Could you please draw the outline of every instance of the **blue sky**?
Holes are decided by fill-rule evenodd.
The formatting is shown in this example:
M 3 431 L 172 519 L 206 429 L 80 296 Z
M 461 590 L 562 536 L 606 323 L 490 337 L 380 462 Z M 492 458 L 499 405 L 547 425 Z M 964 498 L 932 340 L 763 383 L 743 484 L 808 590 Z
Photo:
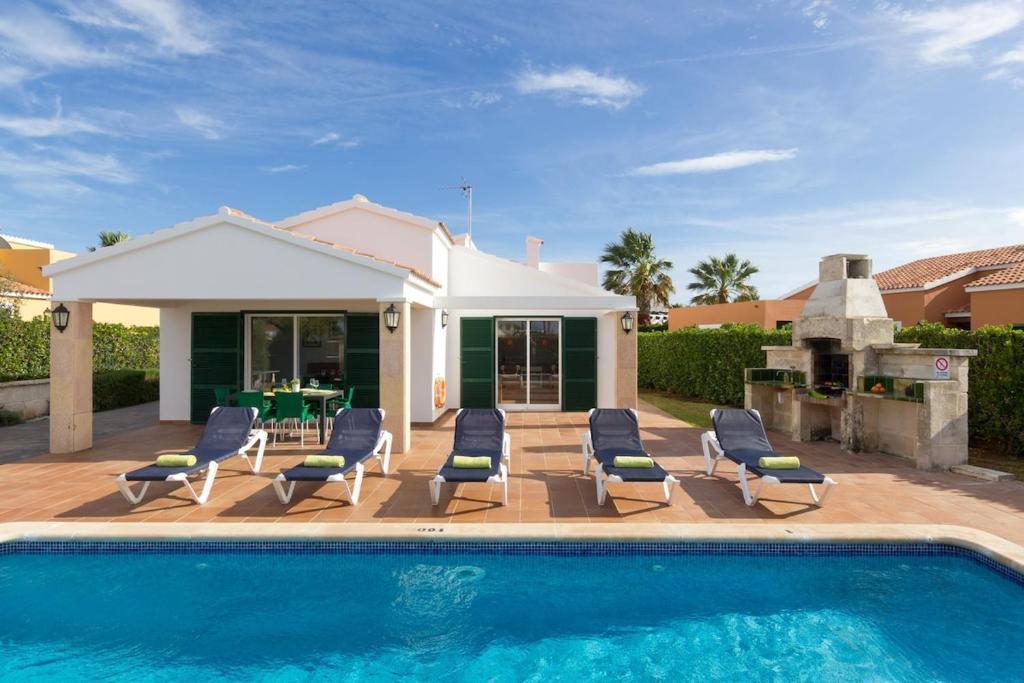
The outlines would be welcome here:
M 444 220 L 456 233 L 465 230 L 464 199 L 440 188 L 466 177 L 475 185 L 474 237 L 483 250 L 521 259 L 527 232 L 544 238 L 547 260 L 591 260 L 627 225 L 653 233 L 661 253 L 676 262 L 677 301 L 685 300 L 686 269 L 705 256 L 733 251 L 762 268 L 755 281 L 764 296 L 776 296 L 815 277 L 818 256 L 839 251 L 870 253 L 879 269 L 927 255 L 1024 241 L 1024 5 L 1021 1 L 896 3 L 807 0 L 722 3 L 537 2 L 366 3 L 190 2 L 183 0 L 75 0 L 33 3 L 8 0 L 0 6 L 0 230 L 83 250 L 102 228 L 144 233 L 231 205 L 270 221 L 361 193 L 383 204 Z

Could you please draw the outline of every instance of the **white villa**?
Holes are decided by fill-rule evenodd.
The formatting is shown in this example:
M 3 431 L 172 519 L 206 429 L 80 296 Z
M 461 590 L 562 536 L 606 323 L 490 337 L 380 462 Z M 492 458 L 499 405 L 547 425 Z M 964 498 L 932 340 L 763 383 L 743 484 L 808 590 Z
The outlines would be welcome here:
M 66 330 L 51 329 L 51 452 L 72 452 L 92 446 L 92 304 L 102 302 L 157 307 L 160 313 L 160 420 L 203 422 L 215 402 L 215 388 L 261 389 L 294 377 L 354 388 L 353 405 L 384 408 L 396 451 L 409 449 L 411 423 L 431 423 L 451 408 L 495 406 L 510 410 L 584 410 L 594 407 L 636 407 L 636 335 L 629 332 L 636 307 L 634 297 L 617 296 L 599 288 L 597 263 L 556 263 L 540 261 L 541 239 L 527 237 L 524 263 L 480 252 L 467 235 L 452 236 L 442 223 L 375 204 L 360 194 L 350 199 L 299 214 L 272 224 L 230 208 L 47 266 L 43 273 L 53 280 L 53 305 L 63 304 L 69 312 Z

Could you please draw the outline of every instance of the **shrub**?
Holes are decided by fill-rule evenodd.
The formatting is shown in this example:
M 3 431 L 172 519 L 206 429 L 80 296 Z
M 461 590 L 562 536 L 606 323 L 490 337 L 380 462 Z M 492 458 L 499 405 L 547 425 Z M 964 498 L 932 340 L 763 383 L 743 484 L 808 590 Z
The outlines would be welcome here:
M 0 427 L 21 424 L 23 421 L 20 415 L 13 411 L 2 409 L 0 409 Z
M 765 367 L 766 359 L 762 346 L 791 344 L 791 336 L 788 330 L 766 330 L 757 325 L 728 325 L 715 329 L 686 328 L 671 332 L 638 333 L 638 383 L 640 387 L 666 391 L 679 395 L 719 404 L 739 406 L 743 404 L 744 388 L 743 381 L 744 369 L 748 367 Z
M 156 370 L 119 369 L 121 370 L 102 370 L 93 374 L 93 409 L 98 412 L 159 400 L 159 376 Z
M 0 381 L 45 378 L 49 376 L 49 361 L 50 319 L 45 316 L 38 316 L 31 320 L 23 320 L 10 316 L 0 316 Z M 159 332 L 157 327 L 137 327 L 106 323 L 95 323 L 93 331 L 93 362 L 95 371 L 113 369 L 158 367 L 159 362 Z

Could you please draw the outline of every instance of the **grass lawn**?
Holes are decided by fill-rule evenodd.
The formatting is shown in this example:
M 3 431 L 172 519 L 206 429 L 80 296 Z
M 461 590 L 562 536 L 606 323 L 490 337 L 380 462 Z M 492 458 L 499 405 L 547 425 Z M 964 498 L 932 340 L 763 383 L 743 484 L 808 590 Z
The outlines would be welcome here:
M 711 409 L 725 407 L 714 404 L 689 399 L 662 392 L 641 391 L 638 395 L 640 399 L 647 402 L 681 420 L 693 426 L 703 428 L 711 428 L 711 422 L 709 413 Z

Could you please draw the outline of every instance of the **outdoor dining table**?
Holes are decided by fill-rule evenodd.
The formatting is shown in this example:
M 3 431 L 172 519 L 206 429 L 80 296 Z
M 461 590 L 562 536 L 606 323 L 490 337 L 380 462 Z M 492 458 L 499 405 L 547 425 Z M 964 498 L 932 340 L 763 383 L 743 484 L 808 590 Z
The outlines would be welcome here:
M 301 391 L 305 400 L 318 400 L 320 409 L 318 423 L 319 439 L 319 443 L 325 443 L 326 435 L 326 425 L 327 403 L 329 400 L 343 396 L 344 391 L 339 389 L 322 389 L 302 388 Z M 275 391 L 263 391 L 264 398 L 275 399 Z M 233 394 L 232 401 L 235 398 Z

